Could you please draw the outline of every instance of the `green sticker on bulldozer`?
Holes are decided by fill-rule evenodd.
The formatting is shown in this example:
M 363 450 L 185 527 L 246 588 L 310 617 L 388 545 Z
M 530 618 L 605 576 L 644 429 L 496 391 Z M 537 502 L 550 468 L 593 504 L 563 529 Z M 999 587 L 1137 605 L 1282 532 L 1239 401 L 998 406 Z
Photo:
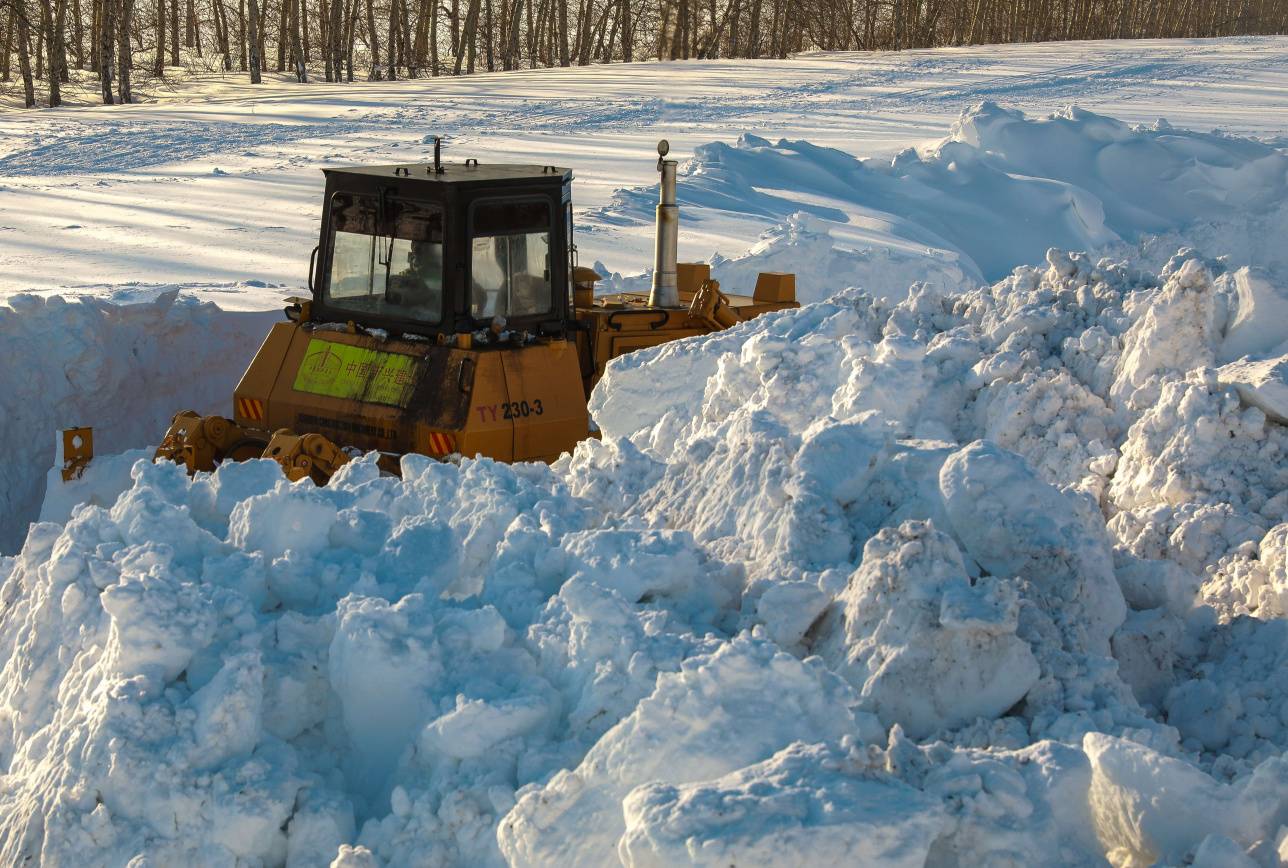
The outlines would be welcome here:
M 297 374 L 293 388 L 298 391 L 350 400 L 403 407 L 410 399 L 415 383 L 416 357 L 384 352 L 316 338 L 312 338 Z

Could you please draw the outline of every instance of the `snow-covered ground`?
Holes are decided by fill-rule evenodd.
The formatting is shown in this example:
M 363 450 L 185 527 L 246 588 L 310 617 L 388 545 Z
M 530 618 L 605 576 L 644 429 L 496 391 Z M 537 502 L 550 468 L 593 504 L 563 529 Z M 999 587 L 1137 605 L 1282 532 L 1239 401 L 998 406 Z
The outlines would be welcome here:
M 443 82 L 226 91 L 189 102 L 2 118 L 0 276 L 11 295 L 1 310 L 0 442 L 14 458 L 1 466 L 0 642 L 0 861 L 78 864 L 415 865 L 1278 865 L 1288 852 L 1288 264 L 1288 39 L 1057 45 L 519 73 Z M 627 286 L 647 256 L 651 141 L 664 134 L 693 157 L 680 181 L 687 257 L 715 259 L 725 286 L 742 286 L 758 269 L 797 270 L 804 305 L 707 338 L 676 343 L 616 361 L 591 401 L 603 435 L 551 467 L 405 458 L 401 480 L 354 461 L 326 489 L 286 484 L 273 464 L 252 461 L 193 479 L 130 453 L 98 460 L 82 482 L 41 493 L 55 426 L 103 422 L 106 452 L 144 445 L 178 404 L 218 406 L 284 291 L 296 289 L 314 229 L 320 163 L 402 158 L 438 130 L 455 133 L 453 150 L 575 166 L 583 261 L 601 260 Z
M 1040 116 L 1072 103 L 1135 124 L 1166 117 L 1176 126 L 1205 132 L 1214 128 L 1279 141 L 1288 127 L 1288 40 L 1272 38 L 1208 41 L 1060 43 L 904 52 L 808 55 L 791 61 L 703 61 L 520 71 L 462 78 L 344 85 L 274 81 L 255 88 L 238 75 L 186 84 L 157 104 L 0 113 L 0 294 L 68 286 L 91 287 L 109 295 L 125 284 L 183 284 L 228 308 L 277 307 L 280 285 L 300 291 L 317 233 L 323 166 L 428 158 L 432 135 L 448 136 L 448 157 L 550 162 L 574 168 L 583 260 L 629 275 L 651 263 L 651 230 L 612 209 L 615 190 L 654 184 L 654 143 L 665 135 L 682 156 L 713 140 L 731 145 L 742 133 L 807 142 L 886 163 L 904 148 L 939 140 L 963 108 L 990 99 Z M 682 258 L 737 257 L 782 217 L 726 200 L 721 207 L 683 214 Z M 763 192 L 867 218 L 849 234 L 904 250 L 953 242 L 916 236 L 886 222 L 887 201 L 814 202 L 818 190 L 772 189 Z M 983 264 L 987 279 L 999 278 L 1017 261 Z M 273 285 L 258 292 L 239 285 L 247 280 Z

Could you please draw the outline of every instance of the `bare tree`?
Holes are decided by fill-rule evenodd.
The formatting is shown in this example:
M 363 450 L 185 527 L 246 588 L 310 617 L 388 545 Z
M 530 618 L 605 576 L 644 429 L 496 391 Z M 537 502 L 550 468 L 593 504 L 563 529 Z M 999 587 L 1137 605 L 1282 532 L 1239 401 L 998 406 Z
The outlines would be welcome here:
M 56 47 L 54 33 L 53 16 L 49 0 L 41 0 L 41 9 L 42 35 L 48 48 L 49 70 L 47 81 L 49 95 L 48 102 L 50 107 L 60 106 L 62 102 L 61 97 L 60 77 L 56 57 Z
M 305 54 L 302 47 L 300 31 L 300 18 L 301 0 L 290 0 L 291 10 L 291 20 L 292 58 L 298 82 L 307 82 L 308 76 Z
M 327 26 L 327 35 L 331 37 L 327 45 L 327 51 L 328 67 L 335 71 L 335 81 L 344 81 L 343 69 L 344 65 L 344 7 L 339 0 L 331 0 L 331 19 Z
M 4 23 L 3 38 L 0 42 L 0 81 L 8 82 L 11 77 L 11 59 L 15 46 L 16 25 L 14 9 L 7 5 L 0 2 L 0 14 L 3 18 Z
M 166 0 L 157 0 L 155 27 L 155 36 L 156 48 L 153 69 L 154 76 L 160 77 L 164 74 L 165 62 L 165 22 Z
M 116 21 L 116 0 L 98 0 L 100 11 L 98 33 L 99 70 L 103 102 L 107 105 L 114 104 L 115 51 L 117 26 Z
M 379 38 L 375 22 L 374 0 L 365 0 L 365 20 L 369 43 L 370 63 L 369 80 L 380 80 L 383 76 L 380 59 Z
M 130 37 L 132 29 L 133 0 L 118 0 L 119 6 L 117 11 L 118 15 L 117 37 L 118 41 L 118 67 L 117 74 L 118 84 L 117 88 L 120 102 L 124 104 L 132 102 L 132 88 L 131 84 L 132 64 L 132 55 L 130 43 Z
M 77 68 L 84 69 L 85 61 L 81 4 L 80 0 L 72 0 L 72 21 L 73 51 Z
M 251 84 L 261 84 L 261 59 L 259 39 L 259 15 L 258 0 L 249 0 L 248 33 L 248 62 Z
M 9 78 L 14 60 L 34 89 L 47 90 L 51 106 L 67 98 L 72 66 L 98 73 L 105 103 L 132 100 L 132 71 L 142 52 L 151 78 L 180 63 L 180 20 L 184 22 L 184 43 L 200 58 L 207 46 L 218 53 L 224 70 L 233 70 L 233 51 L 253 81 L 259 82 L 275 51 L 278 72 L 290 66 L 299 82 L 308 81 L 311 63 L 323 67 L 330 81 L 349 81 L 365 67 L 369 79 L 417 78 L 427 67 L 431 75 L 631 61 L 643 57 L 680 61 L 728 57 L 783 57 L 802 50 L 888 50 L 998 42 L 1109 38 L 1204 37 L 1288 32 L 1288 0 L 671 0 L 281 0 L 272 8 L 263 0 L 210 0 L 157 0 L 136 9 L 134 0 L 0 0 L 0 80 Z
M 25 3 L 21 0 L 10 0 L 10 7 L 11 15 L 16 21 L 17 42 L 20 74 L 23 82 L 24 98 L 24 107 L 31 108 L 36 105 L 31 59 L 31 46 L 30 23 Z

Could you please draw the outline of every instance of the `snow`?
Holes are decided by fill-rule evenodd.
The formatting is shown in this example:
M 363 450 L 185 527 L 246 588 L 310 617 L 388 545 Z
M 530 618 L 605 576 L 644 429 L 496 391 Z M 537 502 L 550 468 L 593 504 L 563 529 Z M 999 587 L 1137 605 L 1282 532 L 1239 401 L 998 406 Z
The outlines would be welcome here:
M 935 530 L 930 523 L 907 522 L 896 529 L 883 529 L 865 545 L 861 566 L 838 599 L 838 610 L 832 624 L 821 624 L 813 649 L 858 689 L 886 726 L 897 723 L 913 738 L 924 738 L 943 728 L 957 728 L 976 719 L 1000 717 L 1028 693 L 1040 676 L 1040 668 L 1028 645 L 1017 636 L 1019 595 L 1014 585 L 990 577 L 972 585 L 953 539 Z
M 1089 796 L 1096 830 L 1111 862 L 1122 865 L 1178 864 L 1215 835 L 1226 839 L 1238 853 L 1238 841 L 1251 842 L 1259 837 L 1258 827 L 1266 821 L 1264 802 L 1256 798 L 1263 782 L 1255 778 L 1245 787 L 1234 787 L 1216 782 L 1184 762 L 1157 754 L 1142 746 L 1095 732 L 1084 738 L 1084 748 L 1092 764 L 1092 781 Z M 1280 790 L 1284 785 L 1282 762 L 1269 763 L 1264 774 L 1276 776 L 1275 784 Z M 1230 844 L 1208 843 L 1208 852 Z
M 1205 216 L 1208 205 L 1225 215 L 1273 198 L 1274 183 L 1256 187 L 1278 157 L 1256 142 L 1230 142 L 1211 131 L 1281 143 L 1287 123 L 1288 44 L 1282 38 L 1077 42 L 889 52 L 817 53 L 782 61 L 727 60 L 602 65 L 393 82 L 300 85 L 274 73 L 252 87 L 244 74 L 210 75 L 158 91 L 155 104 L 0 113 L 0 240 L 0 293 L 61 290 L 112 296 L 124 286 L 180 285 L 229 309 L 279 309 L 281 296 L 304 291 L 309 250 L 316 244 L 324 167 L 429 158 L 433 135 L 447 135 L 445 158 L 552 163 L 573 168 L 582 261 L 632 276 L 652 263 L 652 230 L 612 204 L 619 192 L 655 184 L 654 144 L 665 137 L 681 159 L 712 148 L 733 154 L 741 134 L 798 143 L 805 153 L 778 152 L 816 180 L 856 173 L 872 181 L 869 188 L 772 183 L 755 195 L 784 203 L 772 218 L 739 198 L 720 208 L 682 210 L 681 259 L 739 258 L 795 211 L 837 211 L 850 219 L 827 224 L 840 251 L 832 280 L 800 282 L 815 301 L 849 285 L 902 293 L 913 280 L 978 280 L 971 263 L 942 245 L 968 243 L 990 282 L 1055 246 L 1082 249 L 1075 239 L 1105 234 L 1078 222 L 1102 195 L 1108 228 L 1129 238 L 1197 213 L 1205 218 L 1155 250 L 1165 258 L 1186 242 L 1245 261 L 1278 256 L 1288 220 L 1278 217 L 1278 233 L 1241 214 L 1228 221 Z M 962 110 L 988 99 L 1037 119 L 1072 104 L 1100 115 L 1094 140 L 1067 134 L 1068 121 L 1028 128 L 998 108 L 962 133 L 996 139 L 994 153 L 944 135 Z M 904 193 L 933 195 L 971 221 L 941 220 L 936 201 L 904 201 Z M 1001 211 L 980 208 L 954 181 L 973 182 Z M 1203 199 L 1209 183 L 1229 204 Z M 1134 135 L 1110 118 L 1148 128 Z M 979 236 L 986 226 L 1004 230 L 994 239 Z M 1176 130 L 1150 130 L 1164 116 Z M 881 202 L 854 198 L 864 191 L 881 195 Z M 920 226 L 907 209 L 934 221 Z
M 855 863 L 874 866 L 924 866 L 930 845 L 944 824 L 941 809 L 935 801 L 891 776 L 868 768 L 840 751 L 797 742 L 765 761 L 710 782 L 679 787 L 655 783 L 635 789 L 625 801 L 626 829 L 617 851 L 623 865 L 644 867 L 684 864 L 711 866 L 741 865 L 764 866 L 781 864 L 784 854 L 809 852 L 821 864 Z
M 0 338 L 7 360 L 0 377 L 6 412 L 0 415 L 0 441 L 6 445 L 6 460 L 0 464 L 0 551 L 13 552 L 21 542 L 28 523 L 40 514 L 46 470 L 54 465 L 58 429 L 92 424 L 97 452 L 108 455 L 150 443 L 164 431 L 175 411 L 189 407 L 208 413 L 224 405 L 245 368 L 246 356 L 236 348 L 255 347 L 275 317 L 265 313 L 230 313 L 172 287 L 156 293 L 150 300 L 124 304 L 83 296 L 45 298 L 27 293 L 8 296 L 0 305 Z M 97 467 L 91 472 L 98 477 L 110 471 Z M 57 514 L 64 519 L 69 511 L 65 507 Z M 121 477 L 119 462 L 114 476 Z
M 602 435 L 550 466 L 403 457 L 401 479 L 382 474 L 371 456 L 349 462 L 326 488 L 287 483 L 271 461 L 229 464 L 195 478 L 146 459 L 172 411 L 223 403 L 286 287 L 270 263 L 309 245 L 253 240 L 239 258 L 185 241 L 182 268 L 121 248 L 119 263 L 70 254 L 66 281 L 91 268 L 108 284 L 80 293 L 32 278 L 5 302 L 0 331 L 27 365 L 0 370 L 3 512 L 0 565 L 0 861 L 58 864 L 469 865 L 866 864 L 1275 865 L 1288 856 L 1288 430 L 1282 422 L 1284 263 L 1277 245 L 1288 189 L 1283 143 L 1193 130 L 1206 110 L 1263 136 L 1283 135 L 1283 110 L 1259 112 L 1259 91 L 1233 102 L 1230 75 L 1272 86 L 1283 74 L 1281 39 L 807 57 L 786 66 L 782 83 L 750 101 L 746 79 L 764 64 L 708 64 L 725 78 L 682 77 L 672 104 L 603 95 L 630 74 L 608 67 L 548 74 L 587 89 L 543 103 L 535 72 L 444 82 L 444 116 L 465 117 L 464 88 L 485 89 L 470 130 L 519 136 L 567 122 L 571 105 L 595 104 L 584 144 L 547 136 L 591 167 L 583 260 L 620 253 L 610 285 L 631 285 L 643 192 L 607 190 L 616 150 L 641 150 L 642 133 L 610 132 L 668 109 L 670 124 L 694 126 L 684 211 L 695 249 L 770 222 L 764 243 L 714 265 L 729 289 L 764 267 L 798 270 L 805 304 L 710 336 L 663 345 L 614 361 L 590 402 Z M 29 202 L 91 177 L 134 188 L 152 171 L 189 171 L 218 151 L 198 136 L 184 162 L 148 165 L 145 155 L 184 135 L 166 124 L 252 123 L 234 96 L 20 121 L 94 139 L 110 121 L 131 137 L 131 171 L 81 151 L 12 145 L 2 164 Z M 368 111 L 407 125 L 382 139 L 369 115 L 322 124 L 337 88 L 263 98 L 265 122 L 323 126 L 332 139 L 265 139 L 254 157 L 218 153 L 222 174 L 154 183 L 160 211 L 177 189 L 230 182 L 225 209 L 257 183 L 297 185 L 285 202 L 312 202 L 310 151 L 365 141 L 372 160 L 427 124 L 424 103 L 388 104 L 425 83 L 371 85 Z M 954 100 L 1027 94 L 1026 111 L 974 103 L 945 134 L 948 109 L 911 118 L 884 139 L 886 153 L 835 125 L 868 107 Z M 64 486 L 55 470 L 54 429 L 83 420 L 102 427 L 101 454 L 82 479 Z M 1191 79 L 1188 109 L 1129 66 L 1145 57 Z M 1099 110 L 1116 98 L 1135 110 L 1174 106 L 1173 122 L 1134 127 Z M 751 116 L 782 119 L 781 141 L 710 132 Z M 1097 108 L 1036 112 L 1044 100 L 1078 92 Z M 175 286 L 118 285 L 121 262 Z M 828 129 L 793 130 L 789 99 Z M 1054 68 L 1060 57 L 1095 49 L 1098 60 Z M 219 287 L 186 279 L 216 261 Z M 640 75 L 641 93 L 662 95 L 660 79 Z M 211 305 L 220 288 L 246 313 Z M 260 269 L 261 287 L 224 272 Z M 65 188 L 92 204 L 97 187 Z M 30 240 L 35 217 L 14 212 Z
M 1218 371 L 1218 378 L 1224 384 L 1233 386 L 1244 404 L 1262 411 L 1270 418 L 1281 423 L 1288 423 L 1288 354 L 1274 359 L 1234 362 L 1221 367 Z

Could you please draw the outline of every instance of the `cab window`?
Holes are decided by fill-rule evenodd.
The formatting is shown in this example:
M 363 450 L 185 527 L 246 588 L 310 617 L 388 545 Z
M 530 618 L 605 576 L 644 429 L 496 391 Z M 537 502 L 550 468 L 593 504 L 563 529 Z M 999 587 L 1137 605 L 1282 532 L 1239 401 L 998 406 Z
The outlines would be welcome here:
M 478 320 L 499 316 L 508 318 L 547 314 L 553 310 L 550 255 L 551 241 L 551 214 L 547 200 L 486 200 L 475 204 L 471 210 L 471 315 Z
M 323 296 L 326 306 L 345 312 L 377 315 L 437 324 L 442 321 L 443 277 L 443 223 L 441 211 L 429 204 L 387 199 L 382 206 L 374 196 L 339 193 L 332 198 L 330 249 L 330 277 Z

